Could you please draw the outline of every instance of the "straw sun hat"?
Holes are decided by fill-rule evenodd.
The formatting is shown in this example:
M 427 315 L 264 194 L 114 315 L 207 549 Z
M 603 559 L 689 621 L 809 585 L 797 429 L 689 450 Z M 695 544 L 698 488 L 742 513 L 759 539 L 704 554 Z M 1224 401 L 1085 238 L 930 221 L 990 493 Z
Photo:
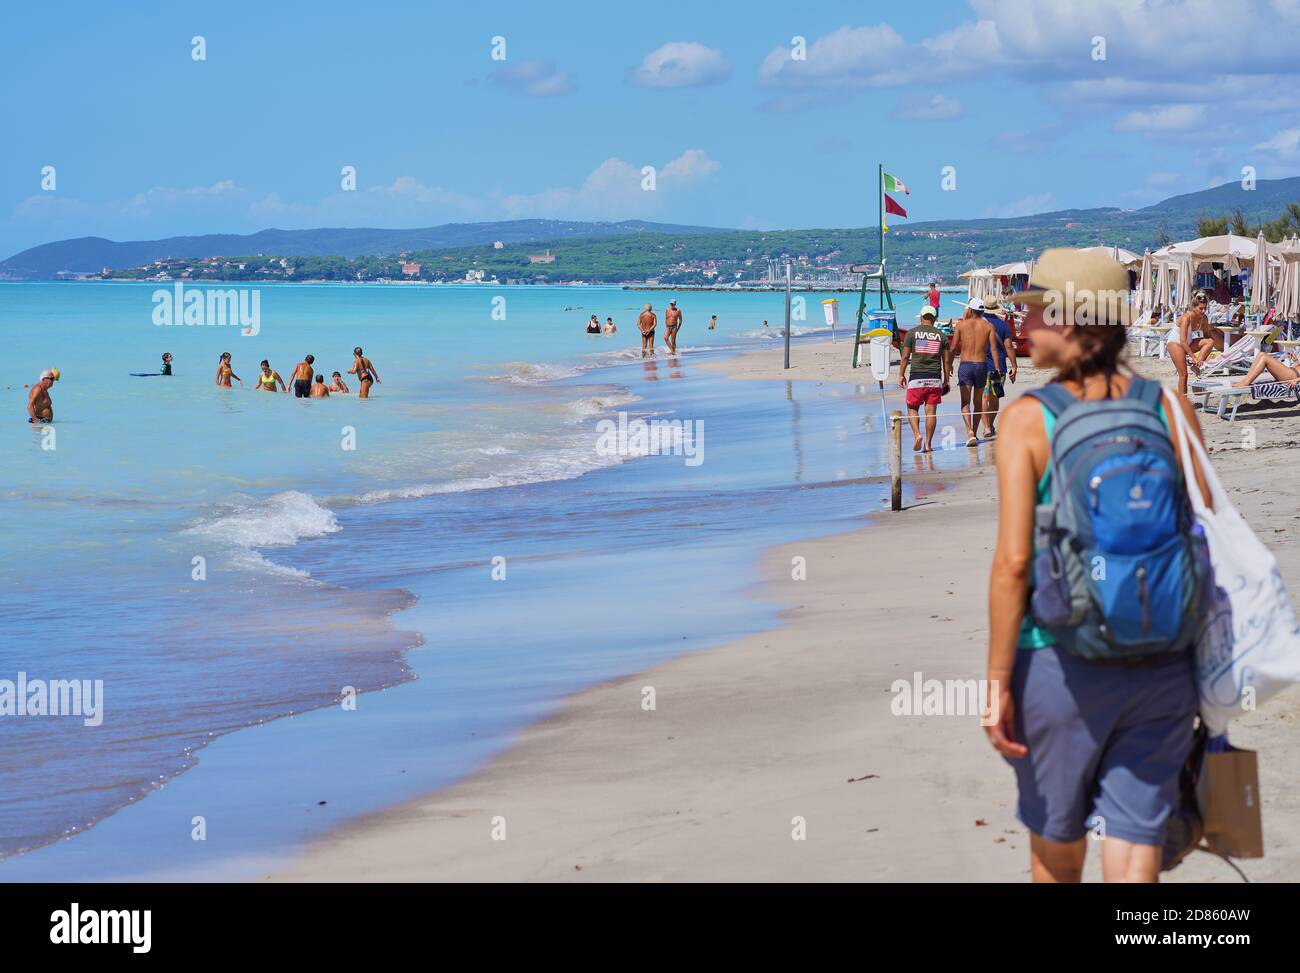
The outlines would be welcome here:
M 1131 322 L 1128 274 L 1124 267 L 1111 257 L 1099 252 L 1089 252 L 1068 248 L 1053 248 L 1045 251 L 1035 264 L 1028 288 L 1017 297 L 1023 304 L 1044 309 L 1044 321 L 1050 325 L 1079 325 L 1083 326 L 1107 324 L 1126 326 Z

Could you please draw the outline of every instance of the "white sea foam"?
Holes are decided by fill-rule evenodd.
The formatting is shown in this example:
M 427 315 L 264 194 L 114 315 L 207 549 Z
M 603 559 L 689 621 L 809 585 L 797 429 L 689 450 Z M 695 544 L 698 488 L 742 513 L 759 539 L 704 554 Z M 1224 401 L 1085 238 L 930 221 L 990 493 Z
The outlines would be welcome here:
M 506 370 L 503 374 L 488 376 L 492 380 L 522 385 L 537 385 L 583 374 L 581 366 L 563 363 L 529 362 L 512 362 L 504 366 Z
M 233 547 L 248 549 L 292 545 L 304 539 L 321 537 L 340 530 L 334 513 L 321 505 L 309 494 L 298 491 L 286 491 L 249 503 L 228 508 L 189 528 L 188 532 L 221 541 Z

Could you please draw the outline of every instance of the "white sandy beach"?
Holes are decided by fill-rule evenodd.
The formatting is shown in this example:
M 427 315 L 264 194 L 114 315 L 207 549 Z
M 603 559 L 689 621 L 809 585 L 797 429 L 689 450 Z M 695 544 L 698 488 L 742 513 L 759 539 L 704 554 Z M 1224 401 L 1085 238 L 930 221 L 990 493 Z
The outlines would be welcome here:
M 997 513 L 991 445 L 982 445 L 976 463 L 957 475 L 916 472 L 923 460 L 905 455 L 907 483 L 921 488 L 902 513 L 864 512 L 861 530 L 778 548 L 767 554 L 760 598 L 784 604 L 782 627 L 578 693 L 554 717 L 521 733 L 515 746 L 464 782 L 356 822 L 314 844 L 273 880 L 346 881 L 1027 881 L 1027 834 L 1015 818 L 1013 773 L 988 745 L 976 717 L 903 717 L 892 715 L 890 686 L 897 678 L 982 678 L 986 651 L 986 583 Z M 1276 553 L 1294 595 L 1300 595 L 1300 452 L 1300 411 L 1293 406 L 1244 407 L 1235 425 L 1209 417 L 1204 422 L 1217 466 L 1241 511 Z M 1233 724 L 1233 743 L 1259 751 L 1267 858 L 1238 863 L 1253 882 L 1300 879 L 1300 749 L 1300 690 L 1293 690 Z M 720 365 L 736 379 L 863 383 L 865 374 L 847 368 L 847 343 L 796 346 L 792 371 L 782 371 L 780 349 L 754 353 Z M 1239 879 L 1221 860 L 1197 853 L 1164 880 L 1234 882 Z M 1169 382 L 1173 366 L 1147 360 L 1140 369 Z M 806 558 L 807 580 L 790 579 L 794 557 Z M 654 687 L 657 709 L 642 709 L 643 687 Z M 494 818 L 505 818 L 506 840 L 493 840 Z M 893 579 L 884 592 L 867 584 L 884 573 Z M 802 818 L 807 840 L 792 840 L 795 818 Z M 1023 366 L 1020 387 L 1042 378 Z M 1094 854 L 1086 877 L 1100 877 Z

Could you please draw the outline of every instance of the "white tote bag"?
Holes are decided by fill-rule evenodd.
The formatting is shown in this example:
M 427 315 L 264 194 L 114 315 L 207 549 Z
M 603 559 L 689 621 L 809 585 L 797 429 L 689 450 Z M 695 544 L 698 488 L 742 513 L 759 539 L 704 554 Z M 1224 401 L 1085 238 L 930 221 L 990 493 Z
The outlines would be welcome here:
M 1259 704 L 1300 679 L 1300 630 L 1274 556 L 1231 504 L 1199 438 L 1192 433 L 1182 411 L 1175 402 L 1167 404 L 1166 411 L 1173 414 L 1179 430 L 1183 466 L 1194 515 L 1207 539 L 1212 571 L 1202 603 L 1205 617 L 1195 648 L 1195 672 L 1202 718 L 1212 736 L 1224 733 L 1230 719 Z M 1212 496 L 1213 509 L 1206 507 L 1195 477 L 1192 455 L 1196 456 Z

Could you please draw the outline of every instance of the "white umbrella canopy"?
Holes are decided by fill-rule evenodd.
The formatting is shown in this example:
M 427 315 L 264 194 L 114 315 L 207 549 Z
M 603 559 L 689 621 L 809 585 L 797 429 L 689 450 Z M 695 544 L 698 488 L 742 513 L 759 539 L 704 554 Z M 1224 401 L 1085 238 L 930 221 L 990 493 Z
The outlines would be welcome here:
M 1261 231 L 1257 238 L 1255 255 L 1252 262 L 1251 283 L 1251 290 L 1249 302 L 1249 310 L 1253 312 L 1266 310 L 1269 305 L 1269 245 Z
M 1227 264 L 1231 272 L 1236 273 L 1240 264 L 1254 265 L 1258 250 L 1258 239 L 1231 234 L 1225 234 L 1171 244 L 1156 252 L 1157 259 L 1174 259 L 1182 255 L 1188 255 L 1198 263 L 1214 262 Z M 1265 253 L 1271 256 L 1276 254 L 1278 245 L 1265 242 Z
M 1100 246 L 1095 246 L 1080 248 L 1081 252 L 1102 252 L 1126 267 L 1135 266 L 1143 260 L 1142 256 L 1118 246 Z
M 1027 263 L 1023 261 L 1018 261 L 1004 264 L 991 268 L 990 273 L 994 276 L 1008 276 L 1023 275 L 1029 273 L 1029 268 Z

